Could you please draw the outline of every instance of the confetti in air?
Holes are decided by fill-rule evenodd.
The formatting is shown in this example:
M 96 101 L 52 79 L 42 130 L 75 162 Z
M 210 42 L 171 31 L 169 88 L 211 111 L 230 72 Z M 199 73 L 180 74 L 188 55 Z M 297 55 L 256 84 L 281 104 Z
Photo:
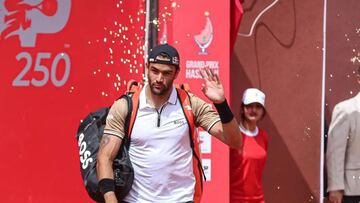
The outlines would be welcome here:
M 130 79 L 140 80 L 144 78 L 144 74 L 145 42 L 145 34 L 147 25 L 145 25 L 146 13 L 146 1 L 141 0 L 137 1 L 132 1 L 117 0 L 113 4 L 108 6 L 107 12 L 112 13 L 116 13 L 116 15 L 108 15 L 109 17 L 104 19 L 103 23 L 97 23 L 95 29 L 100 32 L 96 37 L 87 39 L 85 42 L 88 47 L 96 51 L 98 55 L 93 65 L 97 68 L 90 68 L 89 73 L 94 82 L 102 84 L 98 91 L 99 95 L 106 97 L 119 95 L 118 91 L 124 91 L 126 86 L 126 81 Z M 158 18 L 150 20 L 150 24 L 154 25 L 158 30 L 158 34 L 160 43 L 169 43 L 180 44 L 182 41 L 173 40 L 171 31 L 172 23 L 175 11 L 180 8 L 179 3 L 174 0 L 159 3 L 159 9 Z M 189 38 L 191 33 L 187 33 Z M 71 92 L 75 91 L 70 89 Z
M 110 8 L 109 13 L 116 13 L 116 15 L 110 15 L 109 19 L 105 19 L 99 30 L 103 34 L 94 39 L 86 39 L 86 45 L 96 50 L 99 54 L 98 64 L 94 64 L 97 68 L 89 70 L 93 79 L 104 84 L 110 84 L 104 89 L 100 89 L 99 94 L 104 97 L 113 96 L 117 96 L 119 90 L 124 91 L 126 86 L 121 85 L 125 80 L 126 77 L 137 79 L 142 77 L 144 58 L 144 45 L 145 35 L 144 28 L 146 15 L 145 8 L 146 8 L 145 1 L 128 1 L 118 0 Z M 74 91 L 74 89 L 70 89 L 70 93 Z

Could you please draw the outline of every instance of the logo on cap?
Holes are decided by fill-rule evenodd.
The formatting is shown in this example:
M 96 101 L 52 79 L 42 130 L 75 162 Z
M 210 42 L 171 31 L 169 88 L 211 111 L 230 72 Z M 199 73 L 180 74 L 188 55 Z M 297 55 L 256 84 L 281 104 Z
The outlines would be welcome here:
M 165 56 L 160 55 L 156 56 L 156 61 L 163 61 L 170 62 L 170 57 L 169 56 Z
M 179 64 L 179 60 L 178 57 L 174 56 L 173 58 L 172 56 L 172 63 L 178 65 Z

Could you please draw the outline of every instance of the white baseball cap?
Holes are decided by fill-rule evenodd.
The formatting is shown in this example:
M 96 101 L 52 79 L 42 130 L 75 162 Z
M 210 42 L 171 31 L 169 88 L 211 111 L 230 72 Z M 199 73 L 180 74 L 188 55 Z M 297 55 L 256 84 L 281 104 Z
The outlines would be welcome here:
M 265 106 L 265 94 L 261 91 L 259 89 L 253 88 L 249 88 L 244 91 L 242 102 L 246 105 L 253 103 L 260 103 L 264 108 Z

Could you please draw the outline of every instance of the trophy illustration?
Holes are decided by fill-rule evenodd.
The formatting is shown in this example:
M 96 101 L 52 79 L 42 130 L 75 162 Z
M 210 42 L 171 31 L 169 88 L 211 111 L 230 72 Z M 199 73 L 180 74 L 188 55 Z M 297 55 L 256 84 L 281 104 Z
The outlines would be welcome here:
M 200 33 L 200 34 L 194 36 L 194 40 L 201 50 L 199 53 L 200 54 L 204 55 L 208 54 L 205 49 L 209 47 L 212 41 L 213 37 L 213 28 L 212 23 L 210 19 L 209 14 L 208 12 L 205 12 L 206 19 L 206 23 L 205 27 Z

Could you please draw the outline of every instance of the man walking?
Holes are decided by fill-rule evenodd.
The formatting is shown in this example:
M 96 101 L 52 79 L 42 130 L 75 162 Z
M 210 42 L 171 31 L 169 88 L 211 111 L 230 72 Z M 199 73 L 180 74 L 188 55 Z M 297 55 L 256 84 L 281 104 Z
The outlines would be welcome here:
M 238 126 L 224 96 L 224 90 L 218 76 L 209 69 L 205 69 L 201 71 L 204 82 L 202 90 L 206 97 L 215 104 L 217 112 L 208 104 L 193 94 L 189 94 L 190 106 L 185 106 L 194 114 L 194 123 L 188 124 L 184 111 L 173 83 L 180 71 L 179 55 L 176 49 L 168 44 L 164 44 L 155 47 L 150 51 L 148 61 L 146 65 L 148 82 L 142 89 L 139 96 L 139 105 L 131 134 L 129 154 L 135 173 L 132 188 L 123 201 L 128 203 L 139 202 L 172 202 L 181 203 L 200 202 L 202 190 L 198 188 L 200 179 L 197 169 L 193 168 L 193 156 L 198 156 L 192 149 L 194 140 L 189 137 L 191 130 L 189 126 L 201 127 L 230 147 L 237 148 L 241 146 L 242 140 Z M 112 163 L 117 154 L 124 136 L 124 124 L 127 113 L 127 105 L 125 100 L 121 99 L 114 103 L 109 113 L 98 156 L 97 170 L 100 188 L 106 202 L 118 202 L 115 196 Z

